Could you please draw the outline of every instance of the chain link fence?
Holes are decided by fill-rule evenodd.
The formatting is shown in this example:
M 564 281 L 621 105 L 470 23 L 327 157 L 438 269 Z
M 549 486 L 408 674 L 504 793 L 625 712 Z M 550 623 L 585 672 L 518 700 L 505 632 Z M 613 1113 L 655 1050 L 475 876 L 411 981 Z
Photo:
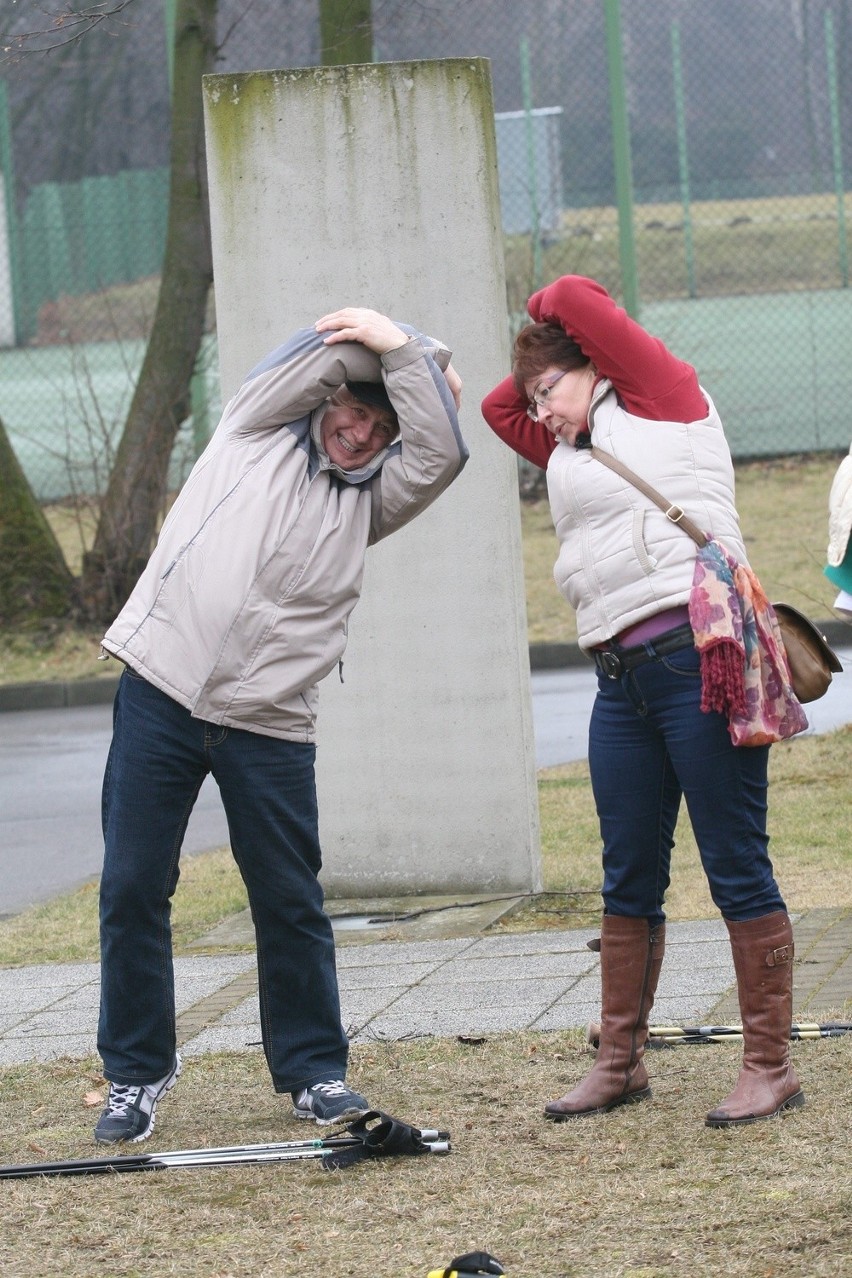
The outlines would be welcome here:
M 534 289 L 565 272 L 594 275 L 682 357 L 694 363 L 723 416 L 734 454 L 740 458 L 849 448 L 852 332 L 846 189 L 852 166 L 852 0 L 620 0 L 373 0 L 374 60 L 482 56 L 491 60 L 511 329 L 525 322 L 525 300 Z M 0 88 L 0 415 L 34 490 L 47 503 L 101 492 L 128 407 L 156 300 L 168 199 L 169 0 L 132 0 L 115 19 L 47 54 L 6 55 Z M 219 0 L 219 71 L 317 65 L 321 56 L 317 0 L 291 0 L 284 19 L 278 0 Z M 171 482 L 177 488 L 219 412 L 213 305 L 188 418 L 175 449 Z M 0 5 L 0 45 L 14 49 L 14 34 L 32 28 L 39 15 Z

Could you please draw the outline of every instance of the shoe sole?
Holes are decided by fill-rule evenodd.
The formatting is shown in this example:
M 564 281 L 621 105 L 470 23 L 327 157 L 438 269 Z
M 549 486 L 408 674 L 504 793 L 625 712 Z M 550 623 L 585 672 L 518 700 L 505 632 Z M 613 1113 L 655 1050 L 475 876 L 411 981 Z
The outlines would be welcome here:
M 558 1122 L 608 1113 L 621 1106 L 635 1104 L 652 1098 L 651 1088 L 649 1087 L 628 1095 L 620 1097 L 605 1105 L 584 1110 L 563 1112 L 544 1110 L 544 1117 L 552 1121 Z
M 311 1110 L 303 1110 L 293 1107 L 292 1113 L 295 1118 L 302 1120 L 312 1120 L 319 1126 L 323 1127 L 343 1123 L 362 1116 L 370 1112 L 369 1108 L 354 1107 L 330 1118 L 320 1118 Z
M 780 1104 L 775 1110 L 768 1114 L 762 1115 L 750 1115 L 738 1118 L 728 1118 L 722 1117 L 715 1119 L 708 1115 L 705 1120 L 705 1126 L 714 1129 L 719 1129 L 740 1126 L 750 1125 L 756 1122 L 783 1116 L 785 1111 L 801 1108 L 806 1104 L 804 1093 L 800 1090 Z

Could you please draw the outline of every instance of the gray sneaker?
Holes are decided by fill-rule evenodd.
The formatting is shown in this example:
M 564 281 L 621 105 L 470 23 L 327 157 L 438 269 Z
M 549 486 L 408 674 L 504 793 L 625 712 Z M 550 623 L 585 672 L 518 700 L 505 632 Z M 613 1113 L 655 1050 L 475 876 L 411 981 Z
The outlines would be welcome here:
M 320 1126 L 343 1122 L 370 1112 L 371 1107 L 363 1096 L 349 1089 L 343 1080 L 331 1080 L 317 1083 L 292 1095 L 294 1105 L 293 1114 L 298 1119 L 313 1119 Z
M 107 1104 L 95 1128 L 94 1137 L 99 1143 L 140 1142 L 148 1138 L 154 1129 L 157 1104 L 163 1095 L 174 1087 L 181 1072 L 182 1066 L 180 1055 L 176 1054 L 174 1065 L 168 1074 L 156 1084 L 128 1085 L 111 1082 Z

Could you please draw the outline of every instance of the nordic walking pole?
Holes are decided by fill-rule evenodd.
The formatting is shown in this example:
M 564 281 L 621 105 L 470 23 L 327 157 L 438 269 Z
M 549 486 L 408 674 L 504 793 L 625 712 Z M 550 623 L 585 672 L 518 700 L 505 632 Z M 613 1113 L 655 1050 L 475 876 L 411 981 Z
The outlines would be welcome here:
M 651 1047 L 673 1046 L 680 1043 L 742 1042 L 742 1025 L 724 1026 L 649 1026 L 647 1042 Z M 852 1031 L 852 1023 L 832 1021 L 821 1024 L 815 1023 L 792 1023 L 790 1035 L 791 1042 L 840 1037 Z M 587 1042 L 596 1048 L 599 1043 L 601 1028 L 600 1023 L 590 1023 L 587 1029 Z
M 37 1176 L 58 1176 L 123 1173 L 199 1167 L 211 1167 L 240 1164 L 256 1165 L 327 1157 L 330 1151 L 325 1148 L 291 1150 L 284 1149 L 251 1153 L 234 1150 L 220 1154 L 199 1150 L 190 1155 L 157 1154 L 24 1165 L 0 1167 L 0 1178 L 25 1178 Z M 446 1153 L 450 1151 L 449 1142 L 436 1142 L 424 1146 L 422 1153 Z M 359 1147 L 361 1142 L 347 1142 L 346 1148 L 353 1149 Z
M 451 1152 L 449 1132 L 415 1128 L 378 1111 L 371 1111 L 346 1128 L 347 1134 L 311 1140 L 162 1152 L 0 1167 L 0 1178 L 21 1178 L 37 1176 L 102 1174 L 240 1164 L 258 1164 L 316 1158 L 322 1158 L 325 1167 L 343 1166 L 364 1157 L 384 1157 L 399 1154 L 442 1154 Z

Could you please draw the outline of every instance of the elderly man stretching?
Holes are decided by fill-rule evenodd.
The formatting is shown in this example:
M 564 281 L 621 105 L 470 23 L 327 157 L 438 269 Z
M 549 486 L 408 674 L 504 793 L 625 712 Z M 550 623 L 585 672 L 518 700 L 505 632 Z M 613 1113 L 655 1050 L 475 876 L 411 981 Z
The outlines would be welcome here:
M 177 1054 L 170 915 L 186 824 L 204 778 L 212 772 L 221 792 L 234 855 L 247 889 L 256 934 L 262 1043 L 276 1092 L 292 1094 L 295 1115 L 326 1125 L 368 1112 L 368 1102 L 345 1085 L 348 1043 L 341 1023 L 332 929 L 323 907 L 314 766 L 317 683 L 342 660 L 349 619 L 359 596 L 367 548 L 419 515 L 456 478 L 468 457 L 456 416 L 461 386 L 442 344 L 369 308 L 346 308 L 327 315 L 267 356 L 242 383 L 164 523 L 158 545 L 125 606 L 103 639 L 104 652 L 123 662 L 103 791 L 105 856 L 101 887 L 101 1007 L 98 1044 L 111 1089 L 94 1134 L 99 1142 L 142 1141 L 153 1131 L 158 1099 L 176 1083 L 182 1065 Z

